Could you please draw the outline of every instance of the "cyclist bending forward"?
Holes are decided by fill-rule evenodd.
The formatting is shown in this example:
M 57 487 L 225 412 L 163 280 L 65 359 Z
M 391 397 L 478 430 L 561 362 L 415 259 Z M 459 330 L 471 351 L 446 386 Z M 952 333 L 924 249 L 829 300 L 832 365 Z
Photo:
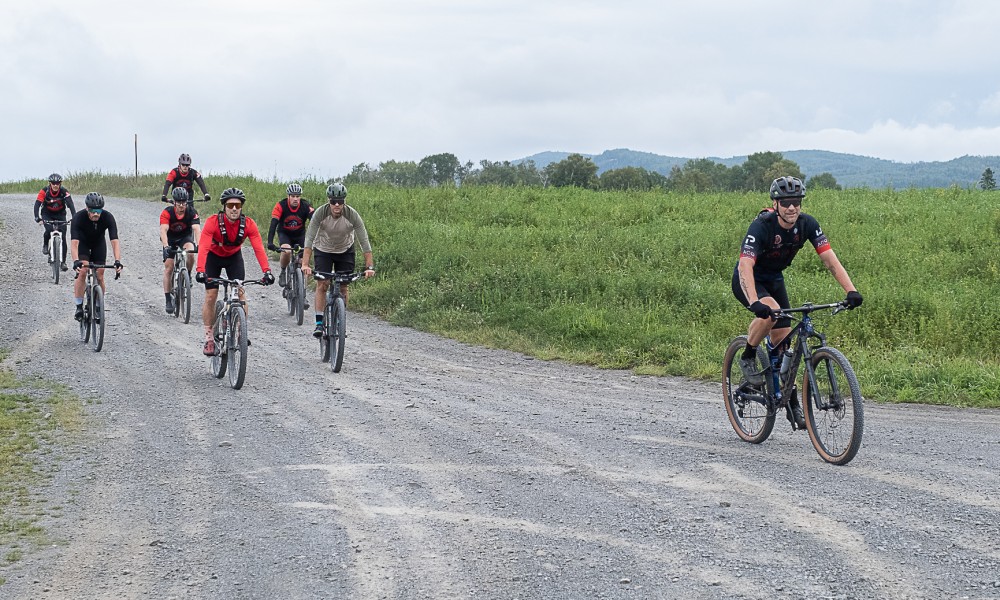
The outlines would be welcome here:
M 249 239 L 263 274 L 262 283 L 267 286 L 274 282 L 265 248 L 257 226 L 254 220 L 242 214 L 242 208 L 246 199 L 243 191 L 237 188 L 228 188 L 219 196 L 224 210 L 205 219 L 198 245 L 197 281 L 204 284 L 206 289 L 202 312 L 205 335 L 204 354 L 211 357 L 216 352 L 212 330 L 219 285 L 206 279 L 219 277 L 224 267 L 228 279 L 245 280 L 245 268 L 241 250 L 244 240 Z M 245 302 L 244 292 L 240 289 L 240 298 Z
M 116 221 L 112 214 L 105 209 L 105 199 L 100 193 L 92 192 L 85 197 L 86 210 L 77 211 L 70 225 L 71 239 L 70 247 L 74 270 L 78 271 L 90 263 L 105 264 L 107 259 L 107 246 L 105 242 L 105 233 L 110 241 L 116 272 L 120 272 L 123 267 L 121 260 L 121 248 Z M 74 284 L 75 320 L 83 320 L 84 312 L 83 306 L 86 278 L 79 273 Z M 98 269 L 96 274 L 99 285 L 105 292 L 104 269 Z

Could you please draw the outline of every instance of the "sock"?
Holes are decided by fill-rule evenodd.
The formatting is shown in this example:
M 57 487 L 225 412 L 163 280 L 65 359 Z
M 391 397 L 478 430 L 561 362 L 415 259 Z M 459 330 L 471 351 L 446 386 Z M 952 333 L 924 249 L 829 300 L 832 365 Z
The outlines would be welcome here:
M 756 347 L 746 344 L 742 357 L 744 359 L 748 359 L 752 358 L 756 356 Z
M 79 306 L 83 304 L 83 298 L 74 298 L 75 304 Z
M 169 292 L 165 292 L 164 295 L 167 300 L 171 299 L 171 295 Z
M 322 324 L 324 320 L 323 315 L 322 313 L 317 313 L 315 316 L 316 324 Z

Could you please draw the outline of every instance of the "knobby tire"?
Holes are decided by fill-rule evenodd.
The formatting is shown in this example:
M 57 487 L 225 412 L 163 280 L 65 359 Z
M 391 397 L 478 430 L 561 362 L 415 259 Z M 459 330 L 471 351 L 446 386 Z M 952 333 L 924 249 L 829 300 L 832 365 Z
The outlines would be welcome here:
M 247 319 L 246 314 L 242 306 L 237 306 L 230 310 L 229 321 L 229 340 L 227 353 L 230 385 L 235 390 L 239 390 L 244 385 L 247 362 Z
M 815 351 L 812 358 L 812 370 L 806 368 L 803 383 L 803 407 L 809 435 L 815 449 L 824 460 L 834 465 L 845 465 L 855 457 L 861 446 L 864 424 L 863 400 L 856 374 L 846 357 L 838 350 L 827 346 Z M 810 381 L 810 373 L 814 373 L 815 381 Z
M 305 292 L 304 275 L 300 269 L 295 269 L 292 290 L 294 302 L 294 308 L 296 323 L 299 327 L 303 324 L 304 316 Z
M 333 315 L 334 309 L 333 302 L 329 302 L 324 310 L 323 335 L 319 338 L 320 346 L 320 354 L 322 363 L 330 360 L 331 354 L 330 338 L 333 336 Z
M 344 302 L 340 296 L 335 299 L 335 304 L 333 312 L 333 320 L 331 325 L 330 348 L 330 356 L 331 370 L 335 373 L 340 372 L 343 362 L 345 349 L 346 333 L 346 310 Z
M 91 314 L 92 339 L 94 346 L 93 348 L 94 352 L 100 352 L 103 347 L 105 334 L 106 318 L 106 308 L 103 291 L 100 285 L 94 285 L 93 292 L 91 298 L 91 303 L 92 307 Z
M 223 352 L 226 342 L 227 319 L 222 312 L 224 306 L 222 301 L 216 301 L 215 320 L 213 327 L 213 337 L 215 341 L 216 349 L 215 353 L 211 358 L 211 365 L 212 373 L 216 378 L 220 379 L 225 376 L 227 368 L 227 357 Z
M 732 427 L 739 437 L 745 441 L 757 444 L 766 440 L 772 432 L 776 418 L 774 410 L 769 410 L 772 385 L 751 386 L 745 379 L 739 365 L 739 359 L 747 343 L 746 335 L 734 339 L 729 345 L 724 355 L 722 384 L 725 407 Z M 758 348 L 758 362 L 767 360 L 767 353 Z M 765 382 L 770 377 L 769 373 L 765 373 Z

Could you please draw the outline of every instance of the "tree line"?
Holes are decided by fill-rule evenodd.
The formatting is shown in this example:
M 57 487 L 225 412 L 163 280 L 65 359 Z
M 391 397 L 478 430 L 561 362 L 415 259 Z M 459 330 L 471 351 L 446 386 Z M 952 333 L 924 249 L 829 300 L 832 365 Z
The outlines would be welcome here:
M 451 153 L 432 154 L 417 162 L 392 160 L 380 163 L 376 169 L 365 163 L 358 164 L 342 178 L 345 184 L 380 184 L 398 187 L 475 186 L 574 187 L 597 190 L 627 190 L 644 191 L 658 189 L 668 191 L 693 192 L 766 192 L 774 179 L 783 176 L 793 176 L 803 180 L 808 188 L 842 189 L 831 173 L 823 173 L 806 179 L 798 164 L 783 157 L 780 152 L 762 152 L 749 155 L 744 163 L 731 167 L 706 159 L 691 159 L 681 167 L 674 166 L 668 176 L 638 166 L 609 169 L 598 175 L 598 166 L 589 158 L 577 153 L 539 169 L 532 160 L 520 162 L 481 160 L 478 165 L 470 161 L 463 164 Z

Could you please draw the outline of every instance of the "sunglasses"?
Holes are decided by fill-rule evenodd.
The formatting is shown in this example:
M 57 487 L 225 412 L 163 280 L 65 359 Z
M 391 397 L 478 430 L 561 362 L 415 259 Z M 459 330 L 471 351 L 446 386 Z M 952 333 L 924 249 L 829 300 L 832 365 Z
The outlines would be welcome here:
M 238 209 L 242 207 L 242 203 L 236 202 L 232 202 L 234 203 L 227 203 L 225 204 L 225 208 L 230 209 Z
M 341 198 L 334 198 L 330 199 L 330 201 L 331 205 L 332 204 L 338 205 L 345 204 L 345 199 Z
M 94 209 L 89 208 L 87 209 L 89 213 L 98 215 L 102 214 L 103 210 L 103 209 L 98 208 Z
M 782 199 L 778 200 L 779 205 L 786 208 L 791 207 L 797 207 L 801 206 L 802 200 L 801 198 L 790 198 L 786 199 Z

